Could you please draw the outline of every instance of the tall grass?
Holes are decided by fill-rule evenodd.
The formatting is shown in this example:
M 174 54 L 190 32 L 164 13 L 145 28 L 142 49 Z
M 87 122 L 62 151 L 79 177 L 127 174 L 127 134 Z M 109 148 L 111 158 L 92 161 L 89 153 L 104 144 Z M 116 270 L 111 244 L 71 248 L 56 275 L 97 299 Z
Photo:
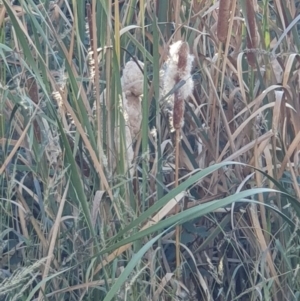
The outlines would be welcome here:
M 299 260 L 299 229 L 300 207 L 299 170 L 300 120 L 299 55 L 300 47 L 299 30 L 300 0 L 277 1 L 257 0 L 223 1 L 154 1 L 148 0 L 100 1 L 21 1 L 14 3 L 4 0 L 0 3 L 0 199 L 0 300 L 228 300 L 298 300 L 300 295 Z M 162 74 L 168 66 L 169 46 L 179 40 L 187 42 L 194 59 L 191 77 L 195 86 L 192 95 L 184 99 L 184 125 L 176 127 L 176 135 L 171 131 L 167 101 L 181 92 L 181 81 L 163 92 Z M 143 62 L 141 85 L 142 94 L 134 94 L 124 83 L 124 66 L 130 60 Z M 139 134 L 132 136 L 126 100 L 134 96 L 140 101 L 141 121 Z M 175 161 L 175 143 L 178 155 Z

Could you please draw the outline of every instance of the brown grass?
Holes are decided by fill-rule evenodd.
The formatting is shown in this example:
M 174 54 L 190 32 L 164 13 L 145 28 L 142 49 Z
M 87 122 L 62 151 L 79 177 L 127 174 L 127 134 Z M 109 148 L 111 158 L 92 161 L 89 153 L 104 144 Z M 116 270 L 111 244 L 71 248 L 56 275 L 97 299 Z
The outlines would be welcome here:
M 0 281 L 0 295 L 7 281 L 19 280 L 15 287 L 24 289 L 25 299 L 36 300 L 45 294 L 49 300 L 159 300 L 175 300 L 187 293 L 191 300 L 264 300 L 269 301 L 296 300 L 299 295 L 299 196 L 300 111 L 299 86 L 299 1 L 151 1 L 109 1 L 91 1 L 85 12 L 79 2 L 58 1 L 49 11 L 43 5 L 13 6 L 7 1 L 0 8 L 1 41 L 0 76 L 0 138 L 1 244 L 5 245 L 0 262 L 1 271 L 5 271 L 6 282 Z M 126 173 L 126 127 L 121 104 L 123 98 L 122 71 L 131 56 L 145 63 L 143 83 L 137 104 L 132 109 L 137 116 L 134 133 L 138 141 L 129 143 L 135 155 L 131 174 Z M 172 63 L 172 58 L 166 58 L 169 48 L 179 39 L 184 41 L 176 54 L 175 74 L 161 65 Z M 18 270 L 29 273 L 32 281 L 16 279 Z M 162 68 L 168 76 L 163 83 L 158 73 Z M 18 296 L 11 286 L 8 297 Z M 265 188 L 275 188 L 285 193 L 279 194 Z M 102 92 L 107 102 L 101 104 L 99 100 Z M 194 57 L 193 65 L 187 58 L 188 53 Z M 194 87 L 193 92 L 185 92 L 185 87 Z M 188 73 L 184 71 L 189 62 L 191 67 Z M 93 114 L 94 101 L 97 113 Z

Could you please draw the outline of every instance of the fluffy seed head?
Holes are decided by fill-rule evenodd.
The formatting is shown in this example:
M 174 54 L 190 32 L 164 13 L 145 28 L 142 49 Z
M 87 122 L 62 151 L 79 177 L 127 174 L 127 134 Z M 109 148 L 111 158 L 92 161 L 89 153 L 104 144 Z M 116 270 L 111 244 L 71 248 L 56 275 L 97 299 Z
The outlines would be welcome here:
M 185 83 L 177 89 L 172 96 L 168 100 L 168 109 L 173 111 L 172 121 L 174 129 L 178 129 L 183 126 L 184 106 L 184 102 L 192 93 L 194 85 L 191 76 L 193 57 L 189 52 L 189 47 L 187 43 L 182 41 L 178 41 L 170 46 L 169 54 L 169 58 L 167 62 L 167 65 L 164 76 L 164 92 L 166 95 L 170 91 L 178 84 L 182 81 Z
M 142 69 L 144 68 L 144 63 L 140 62 L 142 61 L 137 61 L 139 65 L 139 67 L 135 61 L 132 60 L 127 62 L 123 70 L 123 75 L 121 79 L 122 88 L 125 93 L 129 92 L 134 95 L 138 96 L 142 95 L 143 91 L 143 82 L 144 76 L 141 70 Z

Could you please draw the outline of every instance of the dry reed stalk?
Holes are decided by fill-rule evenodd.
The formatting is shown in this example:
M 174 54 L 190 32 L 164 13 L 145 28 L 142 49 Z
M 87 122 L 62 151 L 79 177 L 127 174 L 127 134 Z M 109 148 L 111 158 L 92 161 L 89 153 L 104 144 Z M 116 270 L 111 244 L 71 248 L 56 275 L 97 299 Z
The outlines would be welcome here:
M 175 23 L 175 31 L 174 36 L 177 40 L 181 38 L 181 34 L 180 30 L 181 24 L 180 16 L 181 4 L 181 0 L 175 0 L 177 1 L 172 1 L 173 3 L 173 7 Z
M 53 258 L 55 258 L 54 253 L 56 240 L 59 233 L 59 228 L 61 221 L 63 211 L 67 196 L 68 188 L 69 188 L 70 180 L 67 183 L 67 184 L 61 199 L 60 202 L 56 218 L 52 228 L 52 236 L 49 245 L 48 254 L 44 269 L 42 275 L 42 280 L 43 280 L 48 277 L 48 275 L 50 271 L 50 265 Z M 38 301 L 42 301 L 43 299 L 44 292 L 45 290 L 46 282 L 43 282 L 39 291 L 38 297 Z
M 227 36 L 229 27 L 230 11 L 231 0 L 220 0 L 219 6 L 219 10 L 217 26 L 217 36 L 219 40 L 223 43 L 227 42 L 226 41 Z

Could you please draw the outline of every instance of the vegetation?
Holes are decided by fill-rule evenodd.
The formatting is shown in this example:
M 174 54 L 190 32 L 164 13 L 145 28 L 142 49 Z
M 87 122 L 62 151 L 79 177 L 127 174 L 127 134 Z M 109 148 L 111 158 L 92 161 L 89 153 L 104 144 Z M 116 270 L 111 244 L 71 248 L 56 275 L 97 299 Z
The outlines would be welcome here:
M 0 4 L 0 238 L 0 300 L 105 300 L 154 300 L 234 300 L 295 301 L 300 299 L 300 175 L 299 162 L 300 140 L 300 56 L 300 1 L 236 0 L 187 0 L 59 1 L 38 0 L 14 1 L 2 0 Z M 185 41 L 180 48 L 182 59 L 193 60 L 192 70 L 173 78 L 173 88 L 165 84 L 172 56 L 168 46 L 179 40 Z M 129 60 L 140 63 L 140 93 L 129 92 L 123 69 Z M 140 130 L 138 134 L 128 129 L 132 120 L 127 106 L 130 101 Z M 181 92 L 187 85 L 195 86 L 191 95 Z

